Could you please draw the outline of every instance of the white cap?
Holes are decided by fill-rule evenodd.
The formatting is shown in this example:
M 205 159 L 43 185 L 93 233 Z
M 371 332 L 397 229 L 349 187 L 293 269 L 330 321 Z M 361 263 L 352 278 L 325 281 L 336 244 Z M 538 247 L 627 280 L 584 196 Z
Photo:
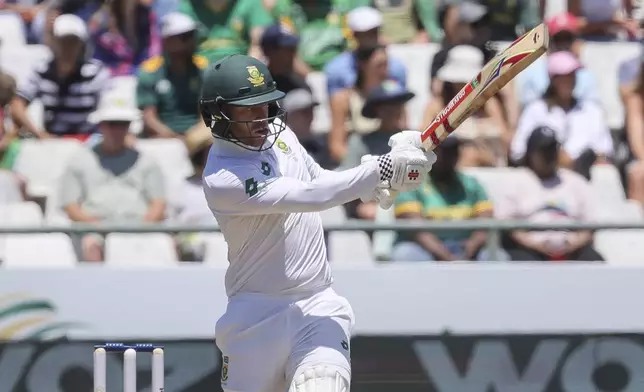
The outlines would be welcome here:
M 177 12 L 168 13 L 163 19 L 161 31 L 162 37 L 169 37 L 183 34 L 188 32 L 197 30 L 197 25 L 195 21 L 187 15 Z
M 106 121 L 126 121 L 133 122 L 140 118 L 140 112 L 131 101 L 118 92 L 108 91 L 101 96 L 98 109 L 90 115 L 90 121 L 94 123 L 100 123 Z
M 72 14 L 64 14 L 59 16 L 54 20 L 53 27 L 53 35 L 56 37 L 71 36 L 75 36 L 79 38 L 84 41 L 88 38 L 88 34 L 86 26 L 83 20 L 77 16 Z
M 484 64 L 484 57 L 482 51 L 474 46 L 466 45 L 459 45 L 450 49 L 448 53 L 446 62 L 439 70 L 437 74 L 438 79 L 446 82 L 459 83 L 466 83 L 477 76 Z
M 382 14 L 376 9 L 365 6 L 352 9 L 347 15 L 347 23 L 350 29 L 354 32 L 365 32 L 380 27 L 382 24 Z

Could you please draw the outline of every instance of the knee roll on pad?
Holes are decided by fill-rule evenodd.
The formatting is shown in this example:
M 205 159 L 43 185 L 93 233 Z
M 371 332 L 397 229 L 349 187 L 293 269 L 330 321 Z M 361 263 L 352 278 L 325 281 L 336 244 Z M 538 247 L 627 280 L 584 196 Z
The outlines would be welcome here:
M 322 365 L 306 369 L 294 378 L 288 392 L 349 392 L 349 381 L 339 372 L 337 368 Z

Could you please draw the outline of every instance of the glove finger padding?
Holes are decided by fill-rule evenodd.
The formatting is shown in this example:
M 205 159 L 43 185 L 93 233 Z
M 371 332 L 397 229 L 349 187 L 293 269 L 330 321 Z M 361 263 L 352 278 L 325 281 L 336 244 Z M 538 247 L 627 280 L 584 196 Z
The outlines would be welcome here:
M 395 134 L 390 137 L 388 144 L 392 149 L 398 147 L 406 145 L 413 146 L 422 150 L 427 158 L 429 162 L 429 170 L 431 170 L 431 166 L 435 163 L 437 158 L 435 153 L 431 151 L 426 151 L 422 144 L 421 137 L 421 132 L 410 130 L 402 131 Z

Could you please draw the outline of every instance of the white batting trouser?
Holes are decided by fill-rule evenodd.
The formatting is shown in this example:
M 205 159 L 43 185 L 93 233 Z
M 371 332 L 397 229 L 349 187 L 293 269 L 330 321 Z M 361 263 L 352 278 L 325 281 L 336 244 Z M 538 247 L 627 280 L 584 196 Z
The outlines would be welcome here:
M 222 353 L 222 386 L 225 392 L 348 392 L 351 374 L 350 364 L 349 341 L 354 322 L 353 312 L 347 300 L 330 288 L 314 294 L 288 297 L 248 293 L 237 294 L 230 299 L 226 312 L 216 324 L 216 342 Z

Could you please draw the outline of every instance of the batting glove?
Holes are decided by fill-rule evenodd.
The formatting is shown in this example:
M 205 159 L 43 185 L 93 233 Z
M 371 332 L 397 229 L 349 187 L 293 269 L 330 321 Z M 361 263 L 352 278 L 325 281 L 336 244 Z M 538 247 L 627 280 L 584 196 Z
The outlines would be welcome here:
M 430 151 L 426 151 L 422 144 L 421 137 L 421 132 L 410 130 L 405 130 L 407 131 L 402 131 L 395 134 L 390 137 L 388 144 L 392 149 L 399 146 L 407 145 L 415 147 L 425 152 L 426 157 L 429 162 L 429 167 L 427 171 L 431 171 L 431 166 L 435 163 L 437 158 L 434 152 Z
M 377 157 L 378 167 L 382 188 L 389 189 L 399 192 L 405 192 L 413 190 L 425 182 L 428 173 L 433 162 L 430 163 L 423 150 L 411 145 L 404 144 L 393 147 L 390 153 Z

